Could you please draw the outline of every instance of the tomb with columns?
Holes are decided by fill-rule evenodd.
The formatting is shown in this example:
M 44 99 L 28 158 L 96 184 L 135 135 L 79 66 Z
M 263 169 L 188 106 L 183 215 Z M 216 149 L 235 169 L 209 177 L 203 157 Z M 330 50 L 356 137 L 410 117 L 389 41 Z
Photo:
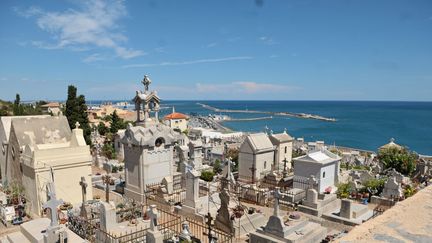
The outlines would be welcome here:
M 148 76 L 144 76 L 143 83 L 144 87 L 144 91 L 137 91 L 134 99 L 137 115 L 136 126 L 128 125 L 121 142 L 124 148 L 125 176 L 125 197 L 141 202 L 145 202 L 145 193 L 147 185 L 160 183 L 164 180 L 166 182 L 178 181 L 173 179 L 174 171 L 174 145 L 180 139 L 181 135 L 169 127 L 159 121 L 160 99 L 155 91 L 150 91 L 149 88 L 151 81 Z

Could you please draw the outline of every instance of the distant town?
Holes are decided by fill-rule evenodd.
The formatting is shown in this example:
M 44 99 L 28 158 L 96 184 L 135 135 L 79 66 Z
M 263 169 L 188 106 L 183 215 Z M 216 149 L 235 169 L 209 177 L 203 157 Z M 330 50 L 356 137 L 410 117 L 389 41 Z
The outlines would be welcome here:
M 432 236 L 408 236 L 402 231 L 413 223 L 410 215 L 422 215 L 431 202 L 432 156 L 419 155 L 393 139 L 373 151 L 337 146 L 320 141 L 308 141 L 290 136 L 289 129 L 276 134 L 268 127 L 257 133 L 234 131 L 224 126 L 222 122 L 237 120 L 223 113 L 250 112 L 246 110 L 230 110 L 199 104 L 214 113 L 207 116 L 181 113 L 174 107 L 165 106 L 152 86 L 152 81 L 148 75 L 141 80 L 142 89 L 131 95 L 131 101 L 119 103 L 88 104 L 75 86 L 68 86 L 66 102 L 39 101 L 30 103 L 23 103 L 18 93 L 14 102 L 0 101 L 0 137 L 2 151 L 0 155 L 1 182 L 0 193 L 1 243 L 39 242 L 232 242 L 361 242 L 372 238 L 383 241 L 408 238 L 415 242 L 428 242 Z M 243 120 L 269 119 L 276 114 L 332 122 L 337 119 L 303 113 L 278 113 L 253 111 L 268 116 L 249 118 Z M 420 221 L 414 227 L 427 227 L 427 222 Z M 169 114 L 161 116 L 162 110 Z

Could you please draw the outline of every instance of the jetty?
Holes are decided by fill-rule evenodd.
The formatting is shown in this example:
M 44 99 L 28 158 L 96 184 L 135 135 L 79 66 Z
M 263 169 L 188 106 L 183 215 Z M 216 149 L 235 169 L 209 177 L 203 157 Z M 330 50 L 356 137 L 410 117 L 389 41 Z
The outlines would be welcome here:
M 328 118 L 323 116 L 311 114 L 303 113 L 283 112 L 262 111 L 252 110 L 239 110 L 225 109 L 221 109 L 214 107 L 201 103 L 197 103 L 197 105 L 199 105 L 206 109 L 210 110 L 214 112 L 235 113 L 242 113 L 263 114 L 267 114 L 273 116 L 286 116 L 299 118 L 306 119 L 313 119 L 325 121 L 330 122 L 334 122 L 338 121 L 334 118 Z
M 247 118 L 230 118 L 222 121 L 222 122 L 227 121 L 231 122 L 244 121 L 249 121 L 266 120 L 273 119 L 273 116 L 265 116 L 267 117 L 263 117 Z

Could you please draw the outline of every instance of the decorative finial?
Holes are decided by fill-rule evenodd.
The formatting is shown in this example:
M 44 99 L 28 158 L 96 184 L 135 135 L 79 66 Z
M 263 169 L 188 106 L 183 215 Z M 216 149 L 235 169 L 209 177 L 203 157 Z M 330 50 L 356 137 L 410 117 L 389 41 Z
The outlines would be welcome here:
M 287 128 L 284 128 L 284 133 L 287 134 Z
M 143 78 L 142 83 L 144 86 L 144 91 L 147 92 L 149 88 L 149 86 L 151 83 L 152 82 L 147 75 L 144 75 L 144 80 Z
M 80 127 L 80 123 L 77 121 L 75 124 L 75 128 L 78 129 Z
M 172 113 L 175 113 L 175 106 L 173 106 L 172 109 Z
M 396 139 L 392 138 L 390 140 L 391 143 L 394 143 L 396 141 L 394 140 Z

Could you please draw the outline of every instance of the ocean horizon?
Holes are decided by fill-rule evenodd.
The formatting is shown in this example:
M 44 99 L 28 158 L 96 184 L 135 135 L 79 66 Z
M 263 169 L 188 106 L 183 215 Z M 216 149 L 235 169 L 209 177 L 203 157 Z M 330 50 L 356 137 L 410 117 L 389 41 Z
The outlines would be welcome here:
M 337 119 L 336 123 L 310 119 L 305 119 L 293 117 L 274 116 L 269 120 L 243 121 L 227 121 L 222 124 L 235 131 L 254 132 L 264 131 L 266 126 L 275 133 L 282 132 L 285 128 L 290 135 L 297 138 L 301 137 L 308 141 L 322 140 L 327 144 L 332 144 L 349 147 L 375 151 L 382 145 L 388 143 L 392 137 L 399 143 L 420 154 L 432 155 L 432 102 L 424 101 L 306 101 L 271 100 L 269 101 L 245 100 L 163 100 L 162 106 L 167 108 L 160 111 L 162 116 L 171 112 L 169 108 L 174 106 L 176 111 L 188 114 L 193 113 L 203 115 L 213 114 L 214 112 L 206 109 L 197 104 L 198 102 L 222 109 L 243 109 L 261 111 L 284 112 L 307 113 Z M 235 118 L 255 118 L 269 116 L 264 114 L 244 113 L 219 113 Z M 126 100 L 94 100 L 87 103 L 95 105 L 105 102 L 121 102 Z

